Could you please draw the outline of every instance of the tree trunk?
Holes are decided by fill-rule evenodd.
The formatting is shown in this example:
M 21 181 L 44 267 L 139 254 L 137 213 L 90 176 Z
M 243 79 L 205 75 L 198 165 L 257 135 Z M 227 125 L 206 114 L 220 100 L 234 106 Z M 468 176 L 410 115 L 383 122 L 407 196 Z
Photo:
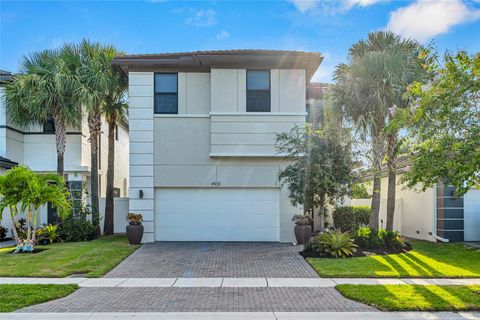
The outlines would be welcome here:
M 16 245 L 17 245 L 19 240 L 16 225 L 17 222 L 15 216 L 16 218 L 16 211 L 12 205 L 10 208 L 10 212 L 12 223 L 12 230 L 14 237 Z
M 369 222 L 369 226 L 373 231 L 378 231 L 379 227 L 379 211 L 380 207 L 381 185 L 381 163 L 383 155 L 383 140 L 381 134 L 382 128 L 376 127 L 372 129 L 372 134 L 371 138 L 372 142 L 373 162 L 374 177 L 373 182 L 373 191 L 371 205 L 371 213 Z
M 388 145 L 387 149 L 388 167 L 388 184 L 387 207 L 387 214 L 386 231 L 393 231 L 393 227 L 395 210 L 396 186 L 396 170 L 397 166 L 396 159 L 397 133 L 392 133 L 387 136 Z
M 56 144 L 57 158 L 57 173 L 63 177 L 64 171 L 64 156 L 66 145 L 66 126 L 60 117 L 57 109 L 53 109 L 52 116 L 54 121 L 55 131 Z
M 113 234 L 114 230 L 114 172 L 115 150 L 115 135 L 116 119 L 112 118 L 108 120 L 108 163 L 107 174 L 106 197 L 105 213 L 104 230 L 105 235 Z
M 100 227 L 99 204 L 99 196 L 98 173 L 98 136 L 101 131 L 101 116 L 99 110 L 94 110 L 88 114 L 87 120 L 88 118 L 89 132 L 90 136 L 89 139 L 91 151 L 91 175 L 90 179 L 91 183 L 91 199 L 92 221 L 93 224 L 96 228 L 96 232 L 97 238 L 101 233 Z

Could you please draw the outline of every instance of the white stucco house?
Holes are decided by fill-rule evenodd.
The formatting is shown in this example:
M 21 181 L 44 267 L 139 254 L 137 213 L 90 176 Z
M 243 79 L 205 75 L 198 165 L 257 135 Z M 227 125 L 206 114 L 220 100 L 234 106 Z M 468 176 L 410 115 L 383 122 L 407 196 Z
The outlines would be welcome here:
M 0 174 L 12 166 L 18 164 L 23 164 L 38 172 L 55 172 L 57 158 L 53 123 L 23 128 L 14 125 L 10 122 L 5 107 L 5 82 L 12 78 L 12 73 L 2 71 L 0 77 Z M 88 128 L 85 118 L 80 128 L 67 128 L 67 137 L 65 157 L 65 178 L 71 190 L 82 191 L 82 186 L 89 187 L 90 179 L 90 144 L 88 140 Z M 127 123 L 119 123 L 116 132 L 115 159 L 115 195 L 119 197 L 128 197 L 129 167 L 129 132 Z M 103 121 L 99 144 L 99 188 L 101 197 L 105 197 L 106 191 L 106 184 L 108 137 L 108 125 Z M 49 207 L 40 209 L 40 219 L 39 224 L 55 222 L 55 210 Z M 0 224 L 11 229 L 11 222 L 8 214 L 4 214 Z M 78 192 L 71 192 L 77 196 L 83 196 Z
M 401 157 L 398 163 L 395 213 L 394 220 L 394 229 L 398 231 L 403 235 L 410 238 L 432 241 L 448 241 L 452 242 L 465 241 L 480 241 L 480 189 L 472 188 L 463 197 L 455 197 L 453 186 L 438 184 L 421 192 L 421 185 L 413 189 L 406 187 L 402 180 L 402 176 L 409 165 L 407 158 Z M 382 169 L 379 222 L 380 226 L 386 227 L 386 216 L 388 175 L 387 168 Z M 372 199 L 348 199 L 345 204 L 370 206 Z M 372 194 L 372 177 L 368 176 L 365 180 L 368 192 Z
M 323 58 L 319 53 L 309 52 L 265 50 L 231 50 L 179 53 L 127 55 L 115 58 L 113 64 L 129 78 L 130 176 L 130 210 L 144 215 L 144 242 L 159 241 L 273 241 L 292 242 L 294 238 L 292 216 L 302 210 L 291 206 L 287 190 L 279 185 L 278 172 L 286 164 L 274 147 L 275 133 L 288 131 L 295 125 L 303 125 L 306 120 L 306 87 Z

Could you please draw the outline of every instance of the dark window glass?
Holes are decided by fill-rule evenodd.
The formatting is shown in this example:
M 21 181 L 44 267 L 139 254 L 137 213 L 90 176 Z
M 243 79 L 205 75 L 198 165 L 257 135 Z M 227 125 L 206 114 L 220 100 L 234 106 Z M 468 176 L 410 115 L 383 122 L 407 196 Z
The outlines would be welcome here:
M 270 112 L 270 71 L 251 70 L 247 70 L 247 112 Z
M 120 188 L 113 188 L 113 196 L 116 197 L 120 197 Z
M 177 74 L 171 74 L 161 73 L 159 74 L 155 74 L 155 113 L 164 114 L 174 114 L 178 113 L 178 101 Z
M 118 141 L 119 139 L 119 130 L 118 125 L 115 125 L 115 140 Z
M 52 117 L 49 117 L 44 123 L 43 127 L 43 131 L 44 133 L 53 134 L 55 133 L 55 128 L 54 121 Z

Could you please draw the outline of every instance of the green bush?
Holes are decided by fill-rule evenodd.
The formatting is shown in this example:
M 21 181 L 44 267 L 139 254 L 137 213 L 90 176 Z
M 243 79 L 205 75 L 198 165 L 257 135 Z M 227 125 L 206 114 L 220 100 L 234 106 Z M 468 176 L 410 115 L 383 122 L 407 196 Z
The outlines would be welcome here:
M 339 229 L 343 232 L 348 232 L 355 233 L 358 228 L 363 225 L 367 225 L 369 223 L 370 211 L 370 207 L 366 206 L 344 206 L 338 207 L 333 211 L 333 219 L 335 228 Z
M 368 199 L 372 197 L 370 196 L 372 195 L 368 194 L 367 188 L 362 184 L 354 184 L 352 187 L 351 191 L 352 195 L 352 199 Z
M 368 227 L 361 227 L 356 231 L 355 236 L 355 242 L 359 247 L 364 248 L 380 248 L 382 245 L 382 241 L 379 237 L 378 233 L 372 232 L 372 230 Z
M 49 225 L 45 225 L 37 230 L 37 242 L 40 244 L 52 244 L 53 242 L 62 241 L 62 239 L 60 238 L 58 225 L 54 225 L 50 224 Z
M 336 258 L 345 258 L 353 255 L 356 251 L 357 246 L 351 236 L 348 232 L 343 233 L 339 231 L 329 231 L 321 234 L 315 237 L 312 243 L 312 247 L 318 254 L 330 256 Z
M 79 213 L 73 213 L 61 220 L 59 227 L 59 237 L 67 242 L 71 242 L 86 241 L 94 239 L 96 236 L 96 229 L 93 225 L 86 217 L 91 214 L 87 208 L 82 208 Z
M 387 231 L 384 229 L 380 229 L 378 234 L 379 238 L 381 241 L 383 246 L 386 248 L 400 249 L 405 247 L 406 245 L 404 240 L 402 236 L 401 237 L 397 231 Z
M 403 237 L 401 237 L 397 231 L 387 231 L 384 229 L 380 229 L 377 233 L 373 232 L 369 227 L 360 227 L 355 234 L 355 242 L 359 247 L 364 248 L 368 248 L 372 249 L 377 248 L 402 249 L 406 245 L 404 241 Z

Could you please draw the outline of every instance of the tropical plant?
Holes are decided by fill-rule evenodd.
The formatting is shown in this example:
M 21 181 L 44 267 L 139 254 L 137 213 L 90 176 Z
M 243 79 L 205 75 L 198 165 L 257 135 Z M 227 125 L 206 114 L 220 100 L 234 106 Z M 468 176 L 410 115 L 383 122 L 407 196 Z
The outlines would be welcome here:
M 292 217 L 292 220 L 295 224 L 304 225 L 310 224 L 312 222 L 312 218 L 308 215 L 301 215 L 297 214 Z
M 130 212 L 127 216 L 127 219 L 130 225 L 139 225 L 142 223 L 143 219 L 143 218 L 142 214 Z
M 369 136 L 371 144 L 371 158 L 373 165 L 373 189 L 370 220 L 369 224 L 372 229 L 378 230 L 380 201 L 382 160 L 385 153 L 385 139 L 387 142 L 387 153 L 389 176 L 389 181 L 387 201 L 387 229 L 392 230 L 395 205 L 396 179 L 396 161 L 398 146 L 397 142 L 398 128 L 388 126 L 389 122 L 395 115 L 396 107 L 405 107 L 408 103 L 404 96 L 408 85 L 426 73 L 423 66 L 425 56 L 420 55 L 422 48 L 416 41 L 404 39 L 391 32 L 380 31 L 371 33 L 366 40 L 361 40 L 353 45 L 349 51 L 349 62 L 340 64 L 336 69 L 335 74 L 336 85 L 333 91 L 337 104 L 342 107 L 347 117 L 353 121 L 357 130 L 364 139 Z
M 63 176 L 64 168 L 64 157 L 66 146 L 66 136 L 67 126 L 78 128 L 81 123 L 80 108 L 74 94 L 75 88 L 71 70 L 65 60 L 66 56 L 61 50 L 45 50 L 23 57 L 20 66 L 20 73 L 7 83 L 5 91 L 6 112 L 10 122 L 18 126 L 27 127 L 34 125 L 44 125 L 49 119 L 53 120 L 55 131 L 57 158 L 57 173 Z
M 378 238 L 381 240 L 383 247 L 391 249 L 400 249 L 405 247 L 406 245 L 403 237 L 396 231 L 389 231 L 384 229 L 380 229 L 378 233 Z
M 455 54 L 445 53 L 443 65 L 436 59 L 432 59 L 429 68 L 433 70 L 434 76 L 429 82 L 423 83 L 419 81 L 412 85 L 408 93 L 411 103 L 411 108 L 405 110 L 406 115 L 404 123 L 407 125 L 411 142 L 411 152 L 409 156 L 411 164 L 404 177 L 408 187 L 426 189 L 438 183 L 453 185 L 458 196 L 465 194 L 470 188 L 480 185 L 480 53 L 470 55 L 463 50 Z
M 59 234 L 59 230 L 58 225 L 47 224 L 49 225 L 45 225 L 37 230 L 37 242 L 41 244 L 47 244 L 47 243 L 51 244 L 54 242 L 62 241 L 62 240 Z
M 356 248 L 357 246 L 351 236 L 348 232 L 343 233 L 339 231 L 329 231 L 321 234 L 315 237 L 312 244 L 313 249 L 320 255 L 327 255 L 336 258 L 345 258 L 353 255 L 357 250 Z
M 376 248 L 380 248 L 382 245 L 382 239 L 380 239 L 379 234 L 380 231 L 377 231 L 373 230 L 367 226 L 361 226 L 355 233 L 354 241 L 359 247 L 363 248 L 367 248 L 371 249 Z
M 91 157 L 91 170 L 90 183 L 92 219 L 92 223 L 97 229 L 97 237 L 100 233 L 99 196 L 98 173 L 98 150 L 99 136 L 101 132 L 102 114 L 108 108 L 110 115 L 115 114 L 120 115 L 119 110 L 115 111 L 112 109 L 124 108 L 122 92 L 124 84 L 122 84 L 120 77 L 112 67 L 111 60 L 120 53 L 112 46 L 83 40 L 78 46 L 73 46 L 73 51 L 79 50 L 80 60 L 77 70 L 77 77 L 78 95 L 87 112 L 87 120 L 89 131 L 89 138 Z M 108 230 L 113 230 L 113 219 L 111 216 L 112 203 L 110 203 L 108 211 L 109 215 L 108 220 Z M 119 118 L 113 117 L 114 121 Z
M 57 174 L 49 173 L 44 174 L 36 173 L 23 166 L 19 166 L 9 170 L 4 176 L 0 176 L 0 188 L 3 198 L 0 202 L 0 209 L 18 207 L 27 214 L 27 233 L 26 238 L 21 241 L 17 238 L 19 244 L 16 251 L 32 251 L 36 242 L 36 236 L 38 212 L 40 207 L 49 203 L 57 209 L 57 213 L 61 216 L 67 214 L 70 207 L 68 199 L 68 192 L 65 187 L 63 178 Z M 9 186 L 10 179 L 17 182 L 18 186 L 12 191 L 5 192 L 5 186 Z M 14 216 L 18 213 L 18 209 L 14 209 Z M 15 226 L 15 218 L 13 220 Z
M 351 141 L 344 136 L 344 132 L 338 130 L 336 134 L 328 126 L 317 130 L 307 124 L 304 128 L 296 126 L 289 132 L 277 134 L 276 143 L 277 152 L 283 155 L 290 163 L 280 172 L 279 177 L 282 185 L 287 185 L 291 202 L 294 206 L 303 205 L 304 214 L 314 218 L 313 212 L 315 208 L 320 208 L 320 224 L 323 228 L 325 221 L 324 213 L 327 203 L 331 204 L 348 193 L 354 180 L 353 168 L 353 161 L 351 149 Z
M 344 232 L 350 232 L 354 233 L 360 226 L 368 224 L 369 220 L 370 212 L 370 207 L 366 206 L 342 206 L 340 207 L 336 207 L 333 212 L 333 221 L 335 228 L 340 230 Z

